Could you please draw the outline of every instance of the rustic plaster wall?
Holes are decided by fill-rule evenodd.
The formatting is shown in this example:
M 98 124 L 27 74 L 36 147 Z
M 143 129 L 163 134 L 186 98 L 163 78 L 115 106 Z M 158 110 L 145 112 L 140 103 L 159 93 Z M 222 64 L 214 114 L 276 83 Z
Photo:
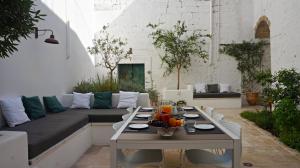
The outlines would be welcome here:
M 271 60 L 271 70 L 274 72 L 279 70 L 283 68 L 295 68 L 300 72 L 300 46 L 299 44 L 300 34 L 298 33 L 300 29 L 300 24 L 299 20 L 300 18 L 300 14 L 298 10 L 300 6 L 300 1 L 296 0 L 291 0 L 287 1 L 283 0 L 278 0 L 274 1 L 270 0 L 253 0 L 254 6 L 254 14 L 253 27 L 255 27 L 258 21 L 261 16 L 265 16 L 269 19 L 270 23 L 270 28 Z
M 174 74 L 167 77 L 163 77 L 163 70 L 159 56 L 162 52 L 152 46 L 152 39 L 148 36 L 151 30 L 145 26 L 150 22 L 153 23 L 163 22 L 165 28 L 170 28 L 175 24 L 177 20 L 185 20 L 190 30 L 205 29 L 210 34 L 212 30 L 211 21 L 219 11 L 212 12 L 212 5 L 210 1 L 189 0 L 133 0 L 129 1 L 120 1 L 119 5 L 112 6 L 111 8 L 107 7 L 104 9 L 99 7 L 102 1 L 96 4 L 96 24 L 98 29 L 108 23 L 111 25 L 110 31 L 114 34 L 128 39 L 129 46 L 133 48 L 133 56 L 132 63 L 145 63 L 145 72 L 151 69 L 156 87 L 160 90 L 164 88 L 176 89 L 176 75 Z M 217 50 L 212 48 L 210 39 L 205 47 L 210 55 L 210 60 L 206 63 L 195 61 L 192 62 L 192 66 L 190 70 L 181 74 L 181 88 L 185 88 L 189 84 L 194 84 L 198 82 L 211 83 L 227 83 L 231 84 L 234 91 L 240 91 L 240 75 L 236 68 L 236 63 L 232 58 L 224 56 L 219 56 L 218 52 L 212 52 Z M 222 42 L 229 41 L 233 39 L 238 39 L 239 35 L 238 23 L 233 22 L 233 20 L 228 21 L 224 20 L 222 24 L 221 34 L 225 35 L 220 37 Z M 223 17 L 236 17 L 235 2 L 228 1 L 221 7 L 221 12 L 225 14 Z M 233 33 L 228 37 L 227 28 L 238 33 Z M 146 80 L 149 81 L 149 75 L 146 73 Z M 213 45 L 218 47 L 218 42 Z M 227 9 L 228 5 L 232 9 Z

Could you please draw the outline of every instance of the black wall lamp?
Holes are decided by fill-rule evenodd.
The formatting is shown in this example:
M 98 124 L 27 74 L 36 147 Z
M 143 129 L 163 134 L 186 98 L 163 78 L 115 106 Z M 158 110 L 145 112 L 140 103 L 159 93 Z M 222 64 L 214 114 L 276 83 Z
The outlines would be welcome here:
M 38 29 L 36 26 L 35 31 L 35 38 L 38 38 L 39 36 L 38 32 L 45 32 L 41 35 L 43 35 L 47 32 L 51 32 L 51 34 L 49 38 L 45 39 L 45 41 L 43 42 L 54 44 L 59 44 L 59 43 L 55 38 L 53 34 L 53 31 L 50 29 Z

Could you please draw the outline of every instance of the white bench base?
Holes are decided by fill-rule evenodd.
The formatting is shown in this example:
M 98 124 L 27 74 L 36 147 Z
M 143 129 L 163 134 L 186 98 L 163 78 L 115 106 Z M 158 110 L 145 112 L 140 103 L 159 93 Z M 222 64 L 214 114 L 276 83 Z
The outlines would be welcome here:
M 27 134 L 26 132 L 8 131 L 0 131 L 0 167 L 7 168 L 27 168 L 28 166 L 28 151 Z
M 50 148 L 46 151 L 31 160 L 30 159 L 31 166 L 30 164 L 30 168 L 68 168 L 72 166 L 91 146 L 92 145 L 91 136 L 91 126 L 92 125 L 88 124 L 87 125 L 78 130 L 68 137 L 58 143 L 54 146 Z
M 95 145 L 109 145 L 110 139 L 114 133 L 115 132 L 112 127 L 113 123 L 91 123 L 92 133 L 92 144 Z
M 208 107 L 208 106 L 216 108 L 240 108 L 242 107 L 242 103 L 241 98 L 195 98 L 193 99 L 193 103 L 192 105 L 200 107 L 202 106 L 204 107 Z

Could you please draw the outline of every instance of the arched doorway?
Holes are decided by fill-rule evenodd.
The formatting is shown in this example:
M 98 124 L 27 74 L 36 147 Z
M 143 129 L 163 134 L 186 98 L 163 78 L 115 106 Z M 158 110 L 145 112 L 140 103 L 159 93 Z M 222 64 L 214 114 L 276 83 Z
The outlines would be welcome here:
M 258 39 L 263 40 L 266 42 L 266 46 L 264 48 L 264 55 L 262 59 L 262 70 L 272 69 L 271 68 L 271 58 L 270 33 L 270 24 L 271 24 L 269 20 L 266 16 L 261 16 L 263 17 L 260 17 L 256 25 L 255 30 L 255 39 Z

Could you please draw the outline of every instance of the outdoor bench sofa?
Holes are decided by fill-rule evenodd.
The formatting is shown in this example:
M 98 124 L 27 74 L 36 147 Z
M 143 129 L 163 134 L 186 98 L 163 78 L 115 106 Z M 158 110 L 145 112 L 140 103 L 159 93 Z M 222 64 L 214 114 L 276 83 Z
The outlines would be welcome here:
M 194 91 L 193 96 L 193 100 L 195 105 L 197 104 L 206 107 L 208 106 L 216 108 L 241 108 L 241 94 L 236 92 L 218 93 L 195 93 Z
M 3 118 L 1 114 L 1 131 L 23 131 L 27 133 L 28 141 L 28 160 L 31 167 L 40 167 L 45 168 L 54 166 L 64 168 L 70 167 L 91 145 L 107 145 L 112 134 L 113 134 L 112 123 L 117 122 L 122 120 L 122 115 L 128 113 L 126 109 L 116 109 L 119 99 L 119 94 L 112 94 L 112 109 L 69 109 L 65 112 L 48 114 L 45 117 L 22 124 L 11 128 L 4 125 Z M 64 107 L 70 107 L 72 103 L 73 94 L 66 94 L 57 97 Z M 148 93 L 140 93 L 137 102 L 137 106 L 144 106 L 146 107 L 150 105 Z M 91 104 L 93 104 L 93 98 L 91 98 Z
M 194 92 L 193 94 L 193 98 L 237 98 L 241 97 L 241 94 L 236 92 L 232 92 L 216 93 L 198 93 Z

